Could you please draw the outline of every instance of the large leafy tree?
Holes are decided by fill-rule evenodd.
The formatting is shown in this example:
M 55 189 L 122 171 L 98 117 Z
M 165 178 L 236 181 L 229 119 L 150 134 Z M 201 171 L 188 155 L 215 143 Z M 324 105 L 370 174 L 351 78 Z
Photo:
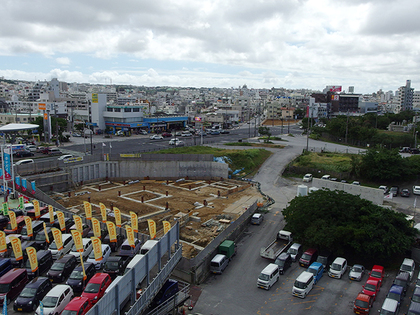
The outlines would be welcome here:
M 367 262 L 371 261 L 382 262 L 392 258 L 396 255 L 404 254 L 413 244 L 415 233 L 415 229 L 410 226 L 410 222 L 406 220 L 405 215 L 376 205 L 357 196 L 340 191 L 318 190 L 307 195 L 294 198 L 283 212 L 287 223 L 285 228 L 293 233 L 298 242 L 302 242 L 307 246 L 330 250 L 336 255 L 346 257 L 351 260 L 355 260 Z

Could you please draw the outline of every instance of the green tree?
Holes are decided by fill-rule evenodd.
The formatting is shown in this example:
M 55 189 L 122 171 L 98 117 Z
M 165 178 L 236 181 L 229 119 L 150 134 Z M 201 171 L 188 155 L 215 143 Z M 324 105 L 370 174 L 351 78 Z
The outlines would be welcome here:
M 415 229 L 410 226 L 410 222 L 406 220 L 405 215 L 376 205 L 371 202 L 354 195 L 349 194 L 342 191 L 318 190 L 307 195 L 294 198 L 283 212 L 287 224 L 285 228 L 293 233 L 296 240 L 308 246 L 332 251 L 335 255 L 347 257 L 356 257 L 361 260 L 369 261 L 384 262 L 388 259 L 392 259 L 396 255 L 400 255 L 410 248 L 414 241 Z
M 264 126 L 260 126 L 258 129 L 259 134 L 263 136 L 267 136 L 267 139 L 264 140 L 264 142 L 269 142 L 271 136 L 271 132 L 269 128 Z

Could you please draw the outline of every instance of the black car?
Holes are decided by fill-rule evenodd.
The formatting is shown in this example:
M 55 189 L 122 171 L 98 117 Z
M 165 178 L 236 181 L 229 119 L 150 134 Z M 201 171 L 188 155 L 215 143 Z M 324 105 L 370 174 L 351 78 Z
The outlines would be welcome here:
M 35 242 L 36 241 L 25 241 L 21 243 L 22 253 L 23 258 L 20 260 L 16 260 L 16 258 L 13 250 L 10 255 L 12 266 L 15 268 L 24 268 L 25 265 L 28 258 L 26 250 L 26 248 L 30 247 L 34 247 L 37 251 L 38 250 L 37 246 Z
M 123 236 L 121 234 L 117 234 L 117 241 L 115 242 L 110 242 L 110 239 L 109 234 L 104 238 L 103 243 L 104 244 L 108 244 L 110 247 L 112 252 L 116 252 L 120 247 L 125 240 Z
M 410 197 L 410 190 L 408 189 L 402 189 L 400 195 L 403 197 Z
M 116 276 L 123 275 L 126 268 L 130 260 L 128 257 L 112 256 L 110 256 L 105 264 L 103 268 L 103 273 L 107 273 L 112 277 L 110 278 L 115 279 Z
M 279 270 L 280 274 L 284 274 L 285 271 L 290 267 L 292 263 L 292 259 L 290 254 L 288 253 L 282 253 L 276 258 L 275 263 L 276 264 L 279 266 Z
M 96 272 L 95 265 L 91 263 L 85 263 L 84 266 L 87 279 L 83 280 L 83 269 L 81 265 L 75 268 L 71 274 L 70 275 L 66 283 L 67 285 L 71 286 L 73 290 L 75 293 L 79 293 L 83 292 L 87 284 Z
M 100 240 L 103 241 L 104 239 L 108 234 L 108 229 L 101 229 L 101 233 Z M 87 235 L 86 238 L 90 238 L 89 239 L 94 236 L 94 231 L 92 230 L 90 230 Z
M 393 197 L 394 197 L 398 196 L 399 192 L 399 187 L 397 186 L 392 186 L 389 191 L 389 193 L 392 193 Z
M 53 263 L 53 261 L 52 254 L 50 250 L 38 250 L 37 253 L 38 269 L 34 272 L 32 272 L 32 271 L 29 259 L 27 260 L 24 268 L 27 270 L 28 279 L 32 279 L 41 275 L 48 271 L 51 267 Z
M 73 219 L 69 218 L 64 218 L 65 229 L 61 231 L 63 232 L 61 233 L 71 233 L 70 230 L 70 229 L 74 224 L 74 223 Z M 45 225 L 61 230 L 60 226 L 59 221 L 57 218 L 52 224 L 49 223 Z
M 35 241 L 37 245 L 40 249 L 48 249 L 49 245 L 50 244 L 52 243 L 54 239 L 53 238 L 52 232 L 50 227 L 47 227 L 46 230 L 47 236 L 48 234 L 49 243 L 47 242 L 45 232 L 46 231 L 42 230 L 35 235 Z
M 16 152 L 12 155 L 17 158 L 28 157 L 34 156 L 34 153 L 31 152 L 26 150 L 23 150 L 21 151 Z
M 75 268 L 77 264 L 77 260 L 75 256 L 70 254 L 68 254 L 63 257 L 59 259 L 54 263 L 50 269 L 47 274 L 48 278 L 53 282 L 61 283 L 62 282 L 70 275 Z
M 14 311 L 31 312 L 35 311 L 39 305 L 39 303 L 44 297 L 52 288 L 52 284 L 47 277 L 37 277 L 27 284 L 24 288 L 20 294 L 16 299 L 13 306 Z

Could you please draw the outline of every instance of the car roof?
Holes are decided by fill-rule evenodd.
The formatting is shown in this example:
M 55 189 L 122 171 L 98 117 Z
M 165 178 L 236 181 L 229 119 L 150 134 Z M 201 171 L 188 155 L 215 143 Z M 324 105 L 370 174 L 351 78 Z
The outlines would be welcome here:
M 89 301 L 89 298 L 79 296 L 81 297 L 75 297 L 68 303 L 64 309 L 65 310 L 75 311 L 79 311 L 81 306 L 87 301 Z
M 313 248 L 311 248 L 307 249 L 304 253 L 311 254 L 315 253 L 316 251 L 317 253 L 317 249 Z
M 382 304 L 382 309 L 390 311 L 393 311 L 397 309 L 398 305 L 398 301 L 395 300 L 390 298 L 386 298 L 384 301 L 383 306 Z
M 283 260 L 288 259 L 286 258 L 291 256 L 289 255 L 291 254 L 285 252 L 281 253 L 278 257 L 278 259 Z
M 90 279 L 89 283 L 101 283 L 105 278 L 109 277 L 109 274 L 107 273 L 97 273 Z
M 37 288 L 43 283 L 46 281 L 48 281 L 50 280 L 46 277 L 37 277 L 32 280 L 25 286 L 28 288 Z
M 84 266 L 85 270 L 89 268 L 90 266 L 94 266 L 94 264 L 89 262 L 84 262 Z M 78 271 L 83 270 L 83 266 L 82 265 L 78 265 L 74 270 Z
M 314 276 L 313 275 L 312 273 L 307 271 L 303 271 L 298 277 L 296 280 L 297 281 L 305 282 L 309 280 L 309 279 Z
M 22 273 L 26 273 L 26 269 L 15 268 L 10 270 L 0 278 L 0 284 L 8 284 L 16 277 L 20 274 Z
M 61 262 L 66 262 L 71 259 L 74 258 L 75 258 L 75 256 L 70 254 L 68 254 L 66 255 L 61 258 L 57 260 L 56 261 L 56 262 L 60 261 Z
M 299 249 L 302 245 L 299 243 L 293 243 L 290 248 Z
M 410 275 L 409 274 L 408 272 L 400 272 L 396 277 L 395 279 L 404 280 L 408 280 Z
M 363 293 L 359 293 L 356 299 L 364 301 L 368 301 L 372 298 L 368 295 Z
M 403 287 L 399 285 L 394 284 L 390 287 L 389 292 L 401 294 L 402 293 L 404 289 Z
M 313 262 L 309 267 L 309 268 L 313 268 L 318 269 L 321 267 L 323 267 L 323 264 L 322 264 L 318 262 Z
M 373 278 L 371 277 L 365 282 L 367 283 L 374 284 L 376 286 L 378 285 L 379 281 L 377 278 Z
M 342 264 L 342 263 L 346 261 L 346 259 L 341 257 L 337 257 L 333 262 L 334 263 Z
M 56 297 L 60 297 L 60 295 L 67 289 L 72 287 L 68 286 L 70 285 L 58 284 L 49 291 L 46 295 L 47 296 Z
M 379 265 L 375 265 L 372 267 L 372 271 L 378 271 L 382 272 L 384 271 L 384 267 Z
M 409 258 L 404 258 L 403 263 L 401 264 L 412 265 L 414 262 L 414 260 Z

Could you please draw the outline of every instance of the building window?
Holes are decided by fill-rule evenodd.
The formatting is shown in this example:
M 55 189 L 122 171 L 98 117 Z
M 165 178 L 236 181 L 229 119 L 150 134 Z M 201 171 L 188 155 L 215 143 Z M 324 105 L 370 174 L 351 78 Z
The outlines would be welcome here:
M 124 112 L 131 112 L 131 108 L 124 108 Z

